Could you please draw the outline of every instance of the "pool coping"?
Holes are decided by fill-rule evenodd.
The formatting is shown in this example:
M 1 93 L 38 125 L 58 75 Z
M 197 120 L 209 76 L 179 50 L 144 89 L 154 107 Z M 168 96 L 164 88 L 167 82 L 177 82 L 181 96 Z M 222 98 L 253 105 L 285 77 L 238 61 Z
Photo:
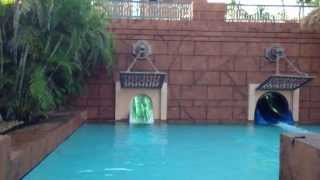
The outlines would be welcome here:
M 0 135 L 0 180 L 15 180 L 20 179 L 24 176 L 31 170 L 35 167 L 48 155 L 53 151 L 62 143 L 87 120 L 87 111 L 83 111 L 77 113 L 70 118 L 67 122 L 63 123 L 53 130 L 49 132 L 42 137 L 33 141 L 23 144 L 23 147 L 16 149 L 13 148 L 12 139 L 9 135 Z

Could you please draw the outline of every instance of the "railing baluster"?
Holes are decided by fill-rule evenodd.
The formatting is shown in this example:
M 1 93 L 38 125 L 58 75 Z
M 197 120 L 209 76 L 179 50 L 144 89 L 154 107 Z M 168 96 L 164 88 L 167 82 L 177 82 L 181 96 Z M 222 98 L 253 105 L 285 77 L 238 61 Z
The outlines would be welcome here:
M 193 7 L 192 3 L 172 3 L 156 2 L 152 2 L 132 0 L 114 0 L 108 1 L 106 0 L 104 11 L 105 9 L 111 18 L 124 18 L 143 19 L 147 19 L 170 20 L 192 20 L 193 11 Z
M 260 22 L 267 23 L 265 22 L 275 23 L 296 22 L 300 22 L 305 16 L 313 10 L 320 7 L 314 6 L 291 5 L 251 5 L 239 4 L 233 3 L 235 4 L 228 4 L 226 13 L 225 20 L 231 22 Z

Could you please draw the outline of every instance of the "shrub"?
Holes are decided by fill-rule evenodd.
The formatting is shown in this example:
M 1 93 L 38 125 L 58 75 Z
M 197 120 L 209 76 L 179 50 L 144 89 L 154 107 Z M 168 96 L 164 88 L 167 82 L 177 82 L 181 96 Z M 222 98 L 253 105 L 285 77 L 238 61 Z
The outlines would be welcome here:
M 97 66 L 103 65 L 110 70 L 113 64 L 113 39 L 111 34 L 106 31 L 108 20 L 107 13 L 103 11 L 103 3 L 97 0 L 24 0 L 13 4 L 0 4 L 3 13 L 0 17 L 0 114 L 6 119 L 16 119 L 28 122 L 37 117 L 45 115 L 50 111 L 65 103 L 66 97 L 79 93 L 86 77 L 90 76 Z

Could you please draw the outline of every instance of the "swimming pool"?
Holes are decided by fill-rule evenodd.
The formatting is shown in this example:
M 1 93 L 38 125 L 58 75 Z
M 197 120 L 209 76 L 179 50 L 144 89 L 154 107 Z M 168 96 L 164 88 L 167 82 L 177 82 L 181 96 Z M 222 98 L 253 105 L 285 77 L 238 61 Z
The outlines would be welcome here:
M 23 179 L 28 180 L 101 180 L 105 179 L 126 180 L 236 180 L 278 180 L 279 172 L 279 134 L 284 131 L 279 127 L 244 125 L 179 125 L 169 124 L 146 126 L 131 126 L 124 124 L 111 125 L 97 124 L 85 124 L 26 176 Z M 305 128 L 320 132 L 320 127 L 309 126 Z

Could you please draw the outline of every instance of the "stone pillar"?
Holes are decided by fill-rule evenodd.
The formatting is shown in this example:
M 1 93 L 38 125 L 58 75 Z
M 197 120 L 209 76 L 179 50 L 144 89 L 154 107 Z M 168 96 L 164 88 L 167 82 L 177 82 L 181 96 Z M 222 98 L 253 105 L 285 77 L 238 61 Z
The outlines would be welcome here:
M 195 0 L 193 4 L 193 20 L 198 21 L 213 21 L 224 22 L 224 18 L 226 13 L 226 4 L 224 3 L 210 3 L 206 1 L 208 0 Z
M 7 180 L 9 176 L 10 156 L 11 140 L 12 139 L 8 136 L 4 136 L 0 135 L 0 180 Z
M 162 84 L 164 85 L 163 86 L 160 91 L 160 118 L 162 121 L 166 121 L 167 119 L 167 105 L 168 107 L 167 103 L 168 99 L 167 97 L 168 91 L 168 86 L 166 82 Z
M 287 134 L 281 136 L 280 164 L 280 180 L 320 180 L 320 135 L 291 135 Z

